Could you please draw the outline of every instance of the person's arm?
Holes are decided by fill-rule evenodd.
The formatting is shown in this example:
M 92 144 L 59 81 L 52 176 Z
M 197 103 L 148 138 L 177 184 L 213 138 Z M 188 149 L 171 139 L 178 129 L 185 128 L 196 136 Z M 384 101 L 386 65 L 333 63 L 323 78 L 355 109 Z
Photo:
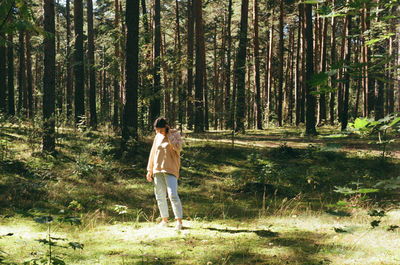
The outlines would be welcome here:
M 156 138 L 155 136 L 153 143 L 150 153 L 148 162 L 147 169 L 148 173 L 150 173 L 150 177 L 153 173 L 154 159 L 155 152 Z
M 167 135 L 168 142 L 169 142 L 171 146 L 174 151 L 179 152 L 182 148 L 182 139 L 180 134 L 179 131 L 175 130 L 170 130 L 168 134 Z

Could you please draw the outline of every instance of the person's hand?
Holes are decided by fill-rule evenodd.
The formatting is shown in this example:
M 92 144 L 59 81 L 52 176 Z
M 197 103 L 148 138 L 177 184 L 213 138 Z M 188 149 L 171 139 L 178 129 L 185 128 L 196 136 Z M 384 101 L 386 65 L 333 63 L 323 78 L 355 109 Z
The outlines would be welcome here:
M 152 182 L 152 173 L 150 172 L 148 172 L 146 177 L 148 182 Z

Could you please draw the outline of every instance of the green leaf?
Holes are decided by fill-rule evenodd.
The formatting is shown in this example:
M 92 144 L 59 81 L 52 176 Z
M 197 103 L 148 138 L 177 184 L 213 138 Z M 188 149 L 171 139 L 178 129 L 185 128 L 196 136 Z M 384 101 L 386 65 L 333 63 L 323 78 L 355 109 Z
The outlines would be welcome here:
M 379 220 L 375 220 L 370 223 L 370 224 L 372 227 L 373 228 L 378 227 L 381 221 Z

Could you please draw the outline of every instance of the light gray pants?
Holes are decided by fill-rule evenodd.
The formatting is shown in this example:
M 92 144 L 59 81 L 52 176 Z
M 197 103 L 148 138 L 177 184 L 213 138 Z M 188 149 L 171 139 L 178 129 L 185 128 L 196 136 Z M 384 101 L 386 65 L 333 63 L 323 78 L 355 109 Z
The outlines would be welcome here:
M 172 208 L 176 219 L 178 218 L 182 218 L 183 214 L 182 211 L 182 207 L 180 199 L 178 195 L 178 186 L 177 179 L 175 176 L 165 173 L 156 173 L 154 179 L 155 187 L 154 189 L 156 198 L 160 212 L 161 218 L 168 218 L 169 216 L 167 200 L 167 193 L 172 205 Z

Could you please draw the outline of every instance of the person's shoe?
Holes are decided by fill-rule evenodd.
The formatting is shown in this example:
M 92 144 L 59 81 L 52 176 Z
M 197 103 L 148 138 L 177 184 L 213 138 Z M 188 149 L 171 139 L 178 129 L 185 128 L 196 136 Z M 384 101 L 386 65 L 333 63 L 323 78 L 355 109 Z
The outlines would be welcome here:
M 182 223 L 180 223 L 178 222 L 175 227 L 175 230 L 178 231 L 182 230 L 183 228 Z
M 165 222 L 163 221 L 161 222 L 157 225 L 161 228 L 167 228 L 168 226 L 168 222 Z

